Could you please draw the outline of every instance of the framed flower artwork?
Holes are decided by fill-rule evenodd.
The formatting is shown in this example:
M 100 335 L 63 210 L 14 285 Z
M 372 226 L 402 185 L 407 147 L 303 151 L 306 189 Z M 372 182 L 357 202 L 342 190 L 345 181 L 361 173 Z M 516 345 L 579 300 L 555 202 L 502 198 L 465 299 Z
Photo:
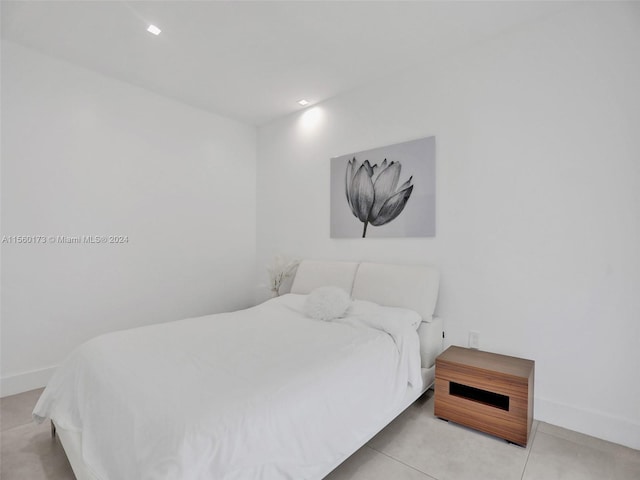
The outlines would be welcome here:
M 435 136 L 425 138 L 340 156 L 331 159 L 331 238 L 416 237 L 435 237 Z

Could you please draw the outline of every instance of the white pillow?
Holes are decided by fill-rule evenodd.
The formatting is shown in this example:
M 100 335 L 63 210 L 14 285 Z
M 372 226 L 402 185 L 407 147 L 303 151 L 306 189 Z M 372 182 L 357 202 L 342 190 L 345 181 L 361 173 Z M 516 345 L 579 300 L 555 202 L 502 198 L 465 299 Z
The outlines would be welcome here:
M 308 317 L 319 320 L 328 321 L 343 317 L 345 313 L 351 304 L 351 299 L 349 294 L 344 290 L 338 287 L 328 286 L 314 289 L 308 296 L 305 302 L 303 310 Z
M 362 316 L 376 316 L 391 320 L 395 323 L 400 324 L 407 325 L 417 330 L 423 320 L 420 314 L 414 310 L 398 307 L 394 307 L 382 306 L 372 302 L 360 300 L 354 300 L 349 310 L 349 315 Z

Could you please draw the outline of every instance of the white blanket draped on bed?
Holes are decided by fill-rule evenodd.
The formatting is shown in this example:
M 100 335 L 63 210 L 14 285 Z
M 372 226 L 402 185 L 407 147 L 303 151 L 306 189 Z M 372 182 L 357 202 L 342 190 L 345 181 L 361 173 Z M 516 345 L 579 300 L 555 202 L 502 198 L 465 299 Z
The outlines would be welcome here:
M 100 480 L 234 480 L 317 479 L 322 471 L 356 447 L 379 419 L 397 409 L 410 383 L 416 389 L 421 388 L 419 342 L 415 330 L 377 316 L 353 315 L 330 322 L 311 320 L 300 313 L 305 296 L 287 295 L 247 310 L 189 319 L 102 335 L 82 345 L 59 367 L 33 412 L 39 422 L 50 416 L 61 428 L 82 432 L 83 460 Z

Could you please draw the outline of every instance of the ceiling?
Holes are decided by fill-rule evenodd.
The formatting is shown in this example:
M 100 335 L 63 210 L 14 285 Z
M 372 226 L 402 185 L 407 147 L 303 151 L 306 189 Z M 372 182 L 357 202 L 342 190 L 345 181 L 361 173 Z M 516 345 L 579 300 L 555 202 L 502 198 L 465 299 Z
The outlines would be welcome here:
M 419 63 L 429 62 L 548 15 L 567 5 L 553 2 L 273 2 L 157 1 L 47 1 L 15 2 L 2 0 L 2 37 L 9 40 L 192 105 L 255 125 L 259 125 L 302 108 L 295 102 L 304 98 L 313 104 Z M 149 24 L 156 24 L 163 32 L 157 37 L 145 31 Z

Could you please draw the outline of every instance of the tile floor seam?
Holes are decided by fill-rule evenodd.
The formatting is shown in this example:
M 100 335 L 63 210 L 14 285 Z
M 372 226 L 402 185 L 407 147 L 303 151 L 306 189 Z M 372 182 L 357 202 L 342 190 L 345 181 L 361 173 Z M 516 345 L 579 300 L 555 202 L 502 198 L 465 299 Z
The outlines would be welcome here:
M 583 448 L 588 448 L 599 452 L 605 454 L 611 455 L 615 457 L 615 455 L 613 452 L 605 450 L 594 445 L 588 445 L 579 441 L 572 439 L 559 435 L 545 431 L 543 432 L 539 432 L 545 435 L 552 437 L 556 439 L 568 442 L 578 447 Z M 618 444 L 613 444 L 617 446 L 625 447 Z
M 585 446 L 601 452 L 608 453 L 614 453 L 601 448 L 595 445 L 588 445 L 575 439 L 571 439 L 564 436 L 553 433 L 549 431 L 544 431 L 540 433 L 542 433 L 553 437 L 557 439 L 564 440 L 568 441 L 574 444 L 582 447 Z M 578 434 L 583 435 L 592 441 L 597 442 L 599 441 L 606 442 L 616 447 L 625 449 L 636 450 L 624 445 L 612 442 L 582 433 L 581 432 L 573 431 L 573 432 Z
M 538 433 L 538 428 L 540 424 L 540 421 L 536 422 L 536 426 L 532 436 L 529 449 L 523 468 L 520 480 L 524 480 L 528 463 L 530 458 L 531 453 L 533 449 L 534 443 Z
M 578 441 L 564 437 L 559 435 L 555 435 L 551 433 L 547 432 L 539 432 L 542 434 L 547 436 L 552 437 L 557 440 L 559 440 L 570 443 L 574 446 L 581 448 L 587 448 L 591 450 L 599 452 L 603 454 L 615 456 L 614 452 L 604 450 L 595 446 L 591 445 L 587 445 Z
M 26 422 L 14 425 L 8 428 L 0 428 L 0 434 L 3 432 L 7 431 L 33 423 L 34 423 L 33 420 L 29 420 L 31 421 L 26 421 Z
M 375 448 L 368 445 L 366 447 L 390 459 L 422 474 L 425 475 L 431 479 L 435 480 L 439 480 L 438 478 L 413 466 L 402 461 L 384 452 L 380 451 Z

